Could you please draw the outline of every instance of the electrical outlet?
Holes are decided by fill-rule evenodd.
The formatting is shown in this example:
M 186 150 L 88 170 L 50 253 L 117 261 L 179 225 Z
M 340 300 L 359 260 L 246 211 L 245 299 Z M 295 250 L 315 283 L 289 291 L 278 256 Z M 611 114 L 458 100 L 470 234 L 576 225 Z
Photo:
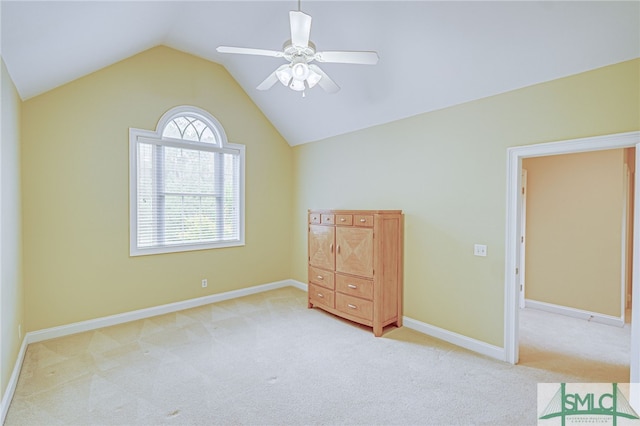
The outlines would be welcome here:
M 486 257 L 487 255 L 487 247 L 486 245 L 476 244 L 474 246 L 474 254 L 475 256 L 479 256 Z
M 208 286 L 208 282 L 207 279 L 203 279 L 201 284 L 202 286 L 202 288 L 206 288 Z

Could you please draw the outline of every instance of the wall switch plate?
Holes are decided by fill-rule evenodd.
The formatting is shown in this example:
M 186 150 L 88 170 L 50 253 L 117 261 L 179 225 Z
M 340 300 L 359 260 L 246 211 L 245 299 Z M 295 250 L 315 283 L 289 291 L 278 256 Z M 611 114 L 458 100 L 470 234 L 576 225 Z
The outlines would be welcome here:
M 487 247 L 486 245 L 476 244 L 474 246 L 474 254 L 475 256 L 479 256 L 486 257 L 487 255 Z
M 202 282 L 202 288 L 206 288 L 208 286 L 208 282 L 207 279 L 203 279 Z

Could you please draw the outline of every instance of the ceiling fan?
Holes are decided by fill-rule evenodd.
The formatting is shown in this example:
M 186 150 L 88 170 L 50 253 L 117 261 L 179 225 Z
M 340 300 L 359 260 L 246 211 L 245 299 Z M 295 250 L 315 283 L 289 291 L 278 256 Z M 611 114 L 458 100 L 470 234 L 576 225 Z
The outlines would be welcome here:
M 216 50 L 222 53 L 228 53 L 267 56 L 282 58 L 290 62 L 279 67 L 264 80 L 256 89 L 261 90 L 268 90 L 278 81 L 295 91 L 302 91 L 304 97 L 304 89 L 313 88 L 316 84 L 329 93 L 334 93 L 341 89 L 328 75 L 312 62 L 359 64 L 368 64 L 372 65 L 378 63 L 378 54 L 373 51 L 316 51 L 315 45 L 309 40 L 312 17 L 299 10 L 289 12 L 291 39 L 285 42 L 282 51 L 237 47 L 219 46 Z

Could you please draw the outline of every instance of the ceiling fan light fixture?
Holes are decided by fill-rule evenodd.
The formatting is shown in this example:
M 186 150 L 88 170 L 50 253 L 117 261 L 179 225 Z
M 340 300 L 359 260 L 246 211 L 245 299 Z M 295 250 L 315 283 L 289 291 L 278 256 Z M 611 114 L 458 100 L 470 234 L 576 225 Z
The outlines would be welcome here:
M 294 79 L 297 80 L 303 81 L 308 77 L 309 73 L 309 68 L 305 61 L 298 61 L 292 65 L 291 70 Z
M 306 80 L 307 83 L 309 88 L 313 88 L 322 78 L 322 76 L 316 72 L 311 69 L 309 69 L 309 74 Z
M 293 78 L 289 86 L 292 90 L 297 91 L 304 91 L 306 87 L 305 88 L 304 80 L 300 80 Z
M 276 75 L 278 79 L 284 86 L 288 86 L 293 77 L 292 74 L 291 68 L 287 66 L 283 68 L 276 71 Z

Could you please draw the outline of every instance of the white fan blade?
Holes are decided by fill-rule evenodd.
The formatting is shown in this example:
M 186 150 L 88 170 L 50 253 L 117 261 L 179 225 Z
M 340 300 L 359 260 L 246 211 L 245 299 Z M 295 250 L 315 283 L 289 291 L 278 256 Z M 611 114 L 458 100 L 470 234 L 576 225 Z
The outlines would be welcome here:
M 271 88 L 274 84 L 280 80 L 278 77 L 278 72 L 285 69 L 289 67 L 289 64 L 284 64 L 279 67 L 271 74 L 259 85 L 257 87 L 258 90 L 267 90 Z M 287 83 L 283 82 L 285 86 L 288 84 L 288 80 Z
M 342 63 L 359 64 L 366 64 L 373 65 L 377 63 L 379 58 L 377 52 L 371 51 L 325 51 L 315 53 L 315 59 L 320 62 Z
M 279 81 L 277 76 L 276 73 L 278 71 L 275 71 L 269 75 L 261 84 L 257 86 L 257 90 L 267 90 L 271 88 L 275 83 Z
M 323 71 L 315 64 L 309 64 L 309 68 L 319 74 L 322 77 L 318 83 L 322 89 L 329 93 L 337 93 L 340 89 L 338 85 Z
M 284 53 L 280 51 L 267 50 L 263 49 L 245 48 L 239 47 L 219 46 L 216 50 L 221 53 L 244 54 L 251 55 L 255 55 L 277 57 L 283 57 Z
M 291 42 L 294 46 L 307 47 L 309 42 L 312 17 L 300 11 L 290 11 Z

